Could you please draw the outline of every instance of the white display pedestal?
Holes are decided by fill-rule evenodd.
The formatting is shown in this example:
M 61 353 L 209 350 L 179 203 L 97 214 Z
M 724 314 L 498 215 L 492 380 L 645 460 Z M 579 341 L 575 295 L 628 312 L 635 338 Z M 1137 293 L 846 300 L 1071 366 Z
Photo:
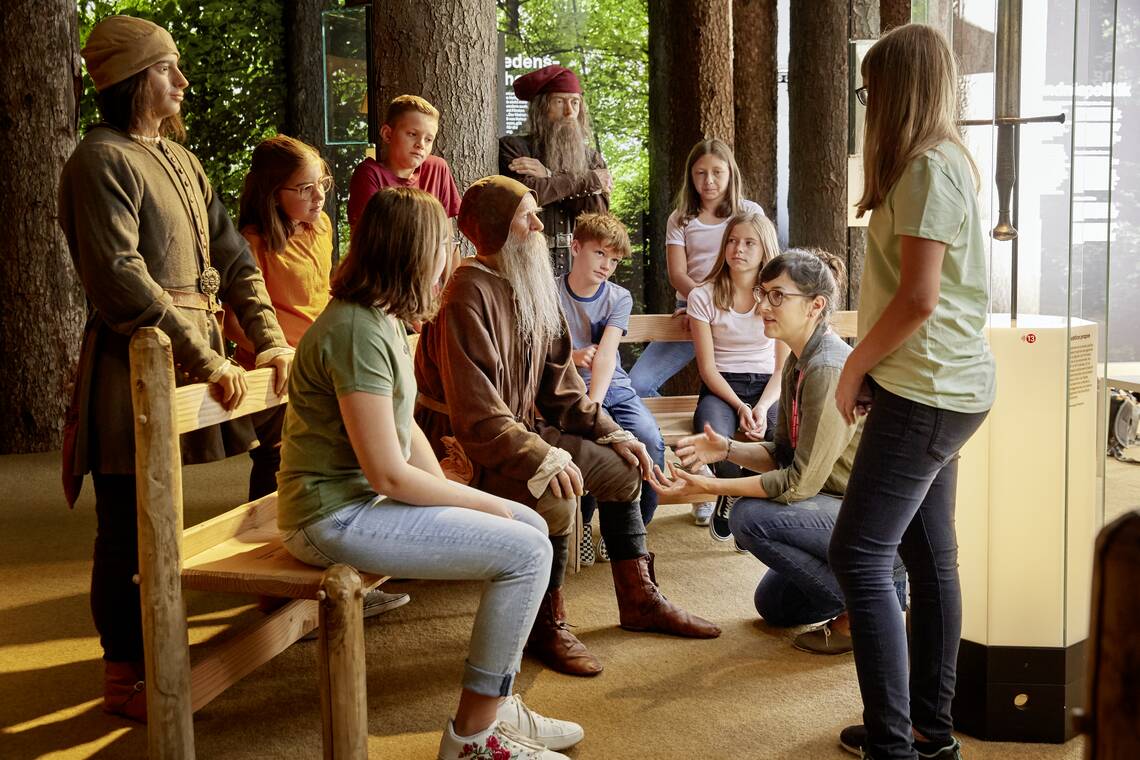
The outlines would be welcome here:
M 1008 315 L 991 315 L 986 333 L 997 364 L 997 397 L 986 423 L 962 450 L 957 495 L 957 529 L 964 610 L 957 693 L 953 706 L 956 728 L 984 739 L 1019 741 L 1064 741 L 1073 735 L 1070 711 L 1084 701 L 1084 647 L 1088 632 L 1092 561 L 1097 526 L 1096 505 L 1096 395 L 1097 325 L 1089 321 L 1037 315 L 1021 316 L 1012 327 Z

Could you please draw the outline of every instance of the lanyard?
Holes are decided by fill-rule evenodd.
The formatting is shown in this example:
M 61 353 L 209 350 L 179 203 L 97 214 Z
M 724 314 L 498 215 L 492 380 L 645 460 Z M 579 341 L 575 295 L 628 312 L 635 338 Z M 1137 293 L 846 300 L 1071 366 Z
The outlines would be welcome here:
M 791 409 L 790 432 L 790 438 L 791 446 L 793 450 L 797 447 L 800 423 L 799 406 L 800 389 L 802 384 L 803 376 L 803 372 L 797 369 L 797 378 L 795 392 L 792 400 Z

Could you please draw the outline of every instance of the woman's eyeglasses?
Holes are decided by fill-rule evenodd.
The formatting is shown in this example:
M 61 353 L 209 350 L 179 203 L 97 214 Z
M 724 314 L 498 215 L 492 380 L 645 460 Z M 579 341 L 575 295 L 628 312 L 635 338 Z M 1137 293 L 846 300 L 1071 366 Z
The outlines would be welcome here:
M 868 91 L 866 85 L 861 87 L 855 90 L 855 95 L 861 105 L 866 106 L 868 101 Z
M 322 193 L 327 194 L 331 189 L 334 182 L 332 176 L 323 176 L 315 183 L 308 183 L 294 187 L 282 187 L 281 190 L 287 190 L 297 192 L 301 200 L 307 201 L 312 199 L 315 189 L 319 187 Z
M 760 286 L 755 286 L 752 291 L 754 299 L 758 304 L 762 303 L 766 299 L 773 308 L 777 308 L 781 306 L 785 298 L 792 297 L 810 298 L 810 295 L 797 293 L 787 293 L 778 289 L 768 290 Z

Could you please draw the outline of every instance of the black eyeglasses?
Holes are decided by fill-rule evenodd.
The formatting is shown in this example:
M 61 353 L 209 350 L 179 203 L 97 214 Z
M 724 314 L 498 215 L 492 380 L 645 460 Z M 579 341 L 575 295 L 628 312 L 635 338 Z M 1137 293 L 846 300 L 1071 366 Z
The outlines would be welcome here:
M 786 297 L 794 297 L 811 298 L 812 296 L 806 294 L 794 293 L 787 293 L 778 289 L 768 290 L 760 286 L 755 286 L 752 291 L 754 299 L 758 304 L 762 303 L 766 299 L 771 306 L 775 308 L 780 307 Z
M 316 183 L 309 183 L 293 187 L 282 187 L 281 190 L 287 190 L 297 192 L 301 200 L 307 201 L 312 199 L 313 193 L 315 188 L 319 187 L 322 193 L 328 194 L 334 183 L 332 176 L 322 176 Z
M 868 92 L 867 87 L 863 86 L 855 90 L 855 95 L 859 102 L 864 106 L 866 106 L 868 101 Z

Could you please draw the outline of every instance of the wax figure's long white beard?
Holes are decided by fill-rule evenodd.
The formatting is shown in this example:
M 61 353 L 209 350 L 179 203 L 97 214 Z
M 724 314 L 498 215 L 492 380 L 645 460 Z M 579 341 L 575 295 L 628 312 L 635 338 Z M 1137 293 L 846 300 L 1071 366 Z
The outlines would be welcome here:
M 580 120 L 562 120 L 555 122 L 546 121 L 534 136 L 537 140 L 536 151 L 543 164 L 553 173 L 566 172 L 573 174 L 585 174 L 589 169 L 587 150 L 587 135 Z
M 545 346 L 563 333 L 563 319 L 549 252 L 544 236 L 538 232 L 532 232 L 522 239 L 509 238 L 500 252 L 500 272 L 511 286 L 514 298 L 519 335 L 526 343 L 536 346 Z

